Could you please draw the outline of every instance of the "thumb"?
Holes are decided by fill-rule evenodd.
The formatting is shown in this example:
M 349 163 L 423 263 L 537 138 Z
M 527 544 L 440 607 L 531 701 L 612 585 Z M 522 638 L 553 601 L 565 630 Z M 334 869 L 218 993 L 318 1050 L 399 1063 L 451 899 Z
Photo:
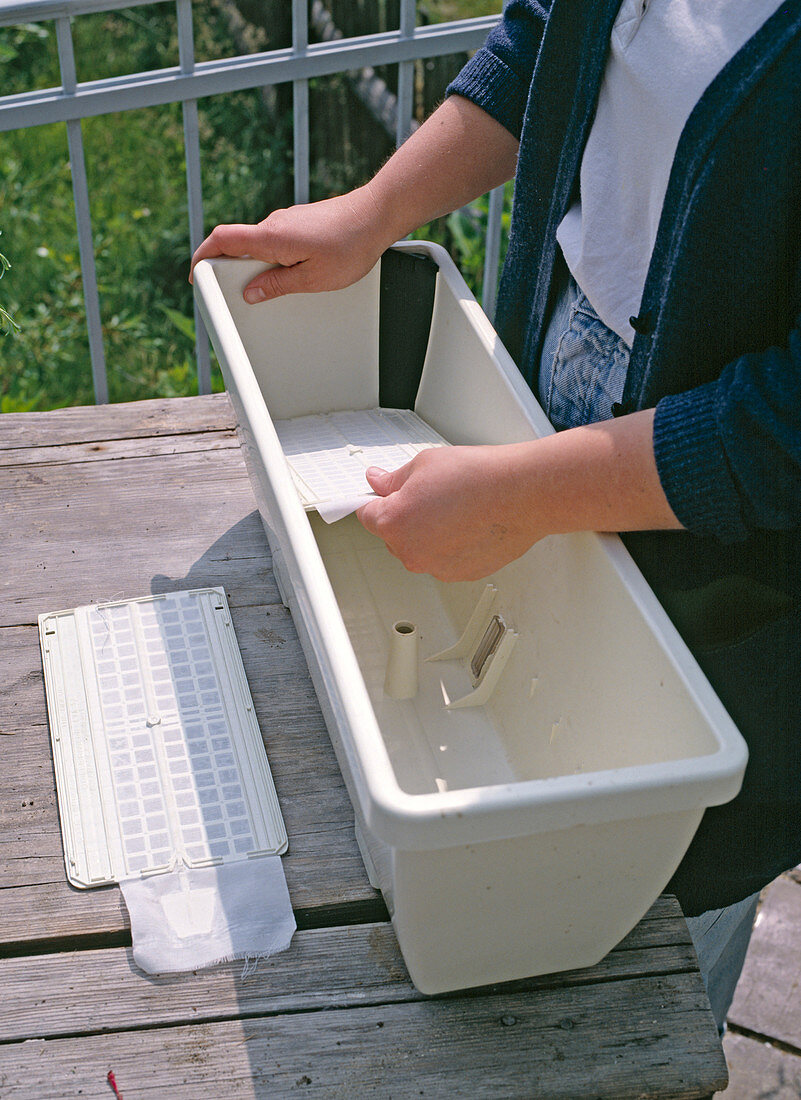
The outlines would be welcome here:
M 287 294 L 300 292 L 306 289 L 302 268 L 302 263 L 290 266 L 273 266 L 264 271 L 249 283 L 244 292 L 244 298 L 250 304 L 255 304 L 276 298 Z
M 369 467 L 365 472 L 365 476 L 370 486 L 378 496 L 385 497 L 399 490 L 408 478 L 408 463 L 395 471 L 389 472 L 377 467 Z

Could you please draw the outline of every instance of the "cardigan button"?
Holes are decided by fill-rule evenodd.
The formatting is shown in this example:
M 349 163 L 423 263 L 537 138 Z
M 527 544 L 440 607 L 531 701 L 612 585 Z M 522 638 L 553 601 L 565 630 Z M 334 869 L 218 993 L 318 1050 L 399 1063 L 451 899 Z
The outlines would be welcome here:
M 653 316 L 651 312 L 647 311 L 639 315 L 630 317 L 628 322 L 636 333 L 642 335 L 649 335 L 653 330 Z

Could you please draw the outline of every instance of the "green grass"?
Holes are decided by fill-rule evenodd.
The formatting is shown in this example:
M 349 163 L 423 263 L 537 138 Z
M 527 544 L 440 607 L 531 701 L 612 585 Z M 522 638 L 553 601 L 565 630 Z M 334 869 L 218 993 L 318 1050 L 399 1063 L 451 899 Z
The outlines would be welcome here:
M 186 280 L 190 252 L 180 104 L 84 120 L 83 131 L 110 398 L 115 401 L 196 393 L 191 291 Z M 0 266 L 0 304 L 20 327 L 18 332 L 0 315 L 0 411 L 20 411 L 94 402 L 65 126 L 53 125 L 6 133 L 0 141 L 0 228 L 11 269 Z M 221 96 L 199 103 L 206 226 L 222 221 L 257 221 L 270 210 L 292 201 L 292 112 L 269 116 L 257 91 Z M 73 25 L 79 81 L 177 64 L 177 33 L 171 4 L 77 18 Z M 1 95 L 59 84 L 53 24 L 0 29 Z M 421 230 L 450 249 L 476 292 L 481 288 L 483 203 Z M 340 162 L 330 155 L 312 162 L 313 198 L 340 191 L 361 182 L 377 164 Z M 223 56 L 232 49 L 229 36 L 214 4 L 194 5 L 197 56 Z M 427 4 L 435 18 L 457 18 L 499 10 L 498 0 L 441 0 Z M 223 388 L 215 365 L 212 388 Z

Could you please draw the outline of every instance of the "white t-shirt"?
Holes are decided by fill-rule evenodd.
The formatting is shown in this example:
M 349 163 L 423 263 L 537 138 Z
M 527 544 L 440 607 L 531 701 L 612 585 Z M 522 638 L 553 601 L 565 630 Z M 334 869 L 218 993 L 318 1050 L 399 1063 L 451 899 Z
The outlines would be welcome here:
M 781 0 L 624 0 L 612 31 L 611 45 L 596 112 L 580 168 L 580 200 L 570 209 L 557 230 L 557 239 L 573 276 L 604 323 L 631 346 L 635 335 L 628 319 L 638 311 L 678 140 L 690 113 L 710 82 L 778 7 Z

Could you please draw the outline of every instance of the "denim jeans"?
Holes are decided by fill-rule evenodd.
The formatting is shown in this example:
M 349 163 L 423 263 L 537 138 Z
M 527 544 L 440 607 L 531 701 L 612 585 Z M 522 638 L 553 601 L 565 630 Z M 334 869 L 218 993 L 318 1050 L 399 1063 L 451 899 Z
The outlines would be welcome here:
M 630 352 L 626 343 L 603 323 L 571 276 L 559 294 L 548 324 L 539 366 L 538 388 L 540 402 L 557 431 L 612 417 L 612 404 L 621 401 Z M 759 895 L 755 894 L 726 908 L 704 913 L 687 921 L 714 1016 L 721 1034 L 748 947 Z
M 541 357 L 538 384 L 540 402 L 556 430 L 611 418 L 612 405 L 621 399 L 630 353 L 628 345 L 601 321 L 571 275 L 557 300 L 547 329 Z
M 701 972 L 718 1029 L 722 1033 L 727 1015 L 743 965 L 750 940 L 760 894 L 756 893 L 750 897 L 725 908 L 707 912 L 697 917 L 686 919 L 696 952 Z

